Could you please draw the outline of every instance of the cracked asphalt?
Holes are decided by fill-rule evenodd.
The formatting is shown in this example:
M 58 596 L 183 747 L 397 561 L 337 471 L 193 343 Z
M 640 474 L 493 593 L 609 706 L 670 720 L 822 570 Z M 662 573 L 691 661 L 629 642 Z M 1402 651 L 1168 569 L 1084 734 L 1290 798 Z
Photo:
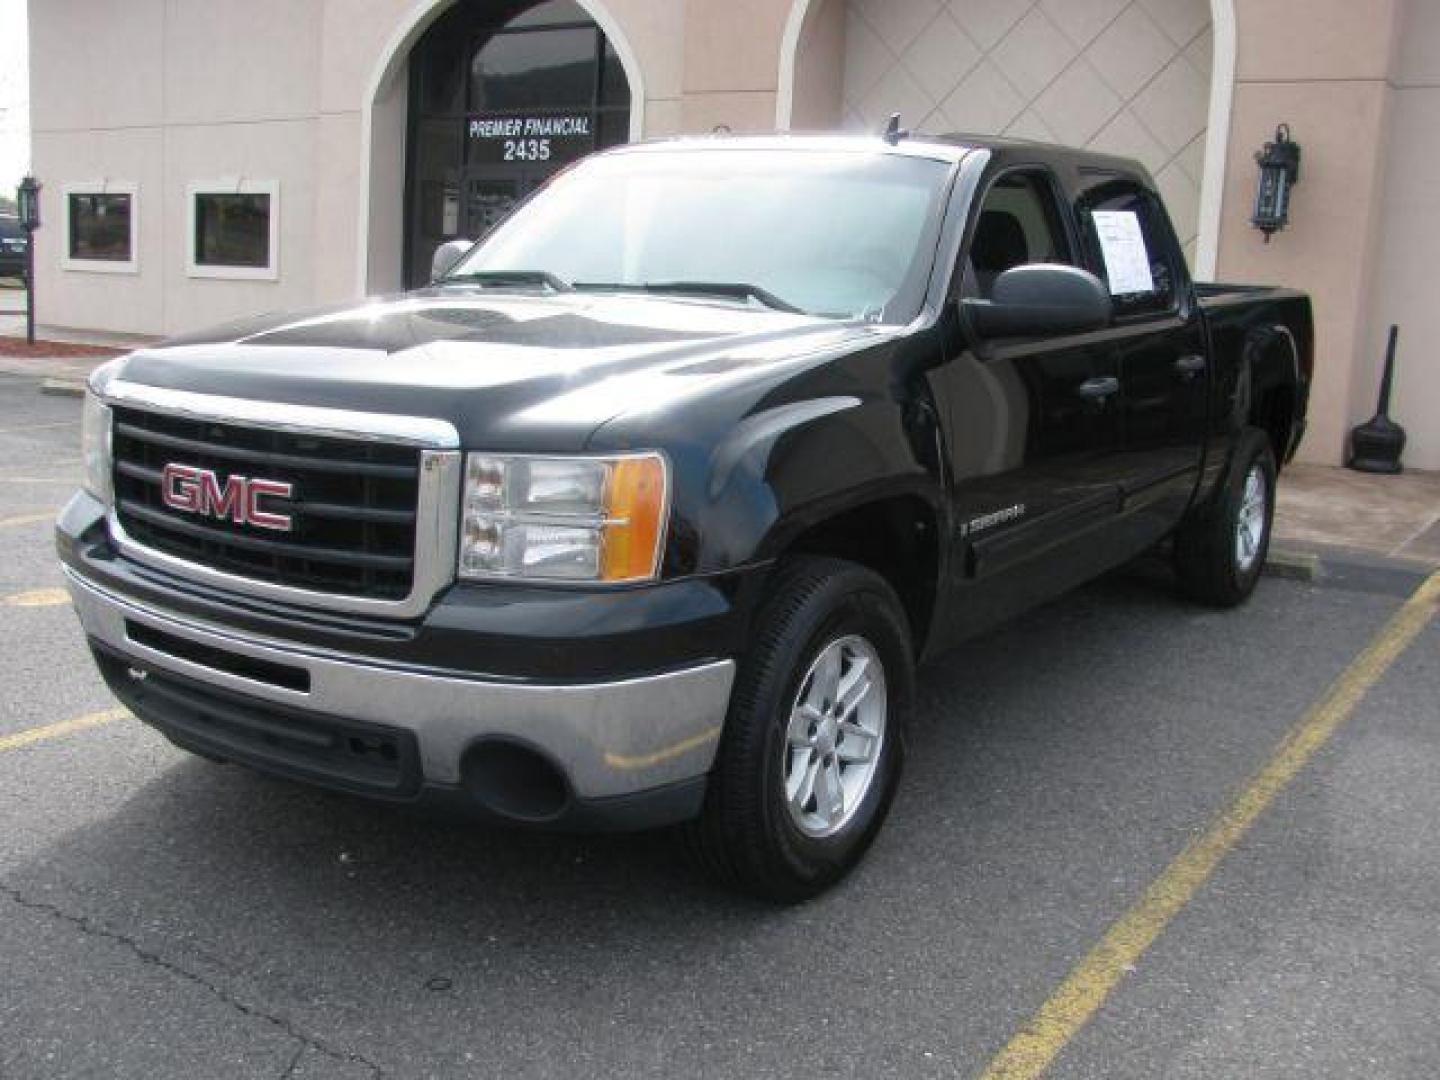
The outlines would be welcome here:
M 1394 568 L 1338 566 L 1319 584 L 1267 578 L 1247 608 L 1220 614 L 1179 603 L 1161 564 L 1141 562 L 946 657 L 924 673 L 905 789 L 867 863 L 842 888 L 803 908 L 776 910 L 717 892 L 690 871 L 666 836 L 580 838 L 498 831 L 376 807 L 188 757 L 130 718 L 106 720 L 0 751 L 0 1078 L 737 1077 L 969 1076 L 979 1072 L 1116 920 L 1227 802 L 1420 582 Z M 1432 623 L 1363 699 L 1347 722 L 1264 814 L 1052 1065 L 1055 1077 L 1434 1077 L 1440 1069 L 1440 849 L 1440 628 Z M 32 379 L 0 376 L 0 739 L 112 709 L 69 608 L 48 592 L 61 584 L 44 515 L 60 506 L 78 477 L 78 401 L 40 396 Z

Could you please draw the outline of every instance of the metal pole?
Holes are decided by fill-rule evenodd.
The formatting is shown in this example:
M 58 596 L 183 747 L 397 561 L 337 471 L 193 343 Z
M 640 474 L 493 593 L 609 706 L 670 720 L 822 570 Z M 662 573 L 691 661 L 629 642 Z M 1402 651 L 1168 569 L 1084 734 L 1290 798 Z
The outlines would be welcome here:
M 27 345 L 34 346 L 35 342 L 35 244 L 33 228 L 26 227 L 27 240 L 26 249 L 26 325 Z

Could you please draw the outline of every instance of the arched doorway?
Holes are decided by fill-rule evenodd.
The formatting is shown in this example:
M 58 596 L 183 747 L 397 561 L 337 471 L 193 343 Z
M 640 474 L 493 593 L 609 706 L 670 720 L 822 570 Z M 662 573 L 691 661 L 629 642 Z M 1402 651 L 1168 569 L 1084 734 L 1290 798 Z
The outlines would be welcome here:
M 781 45 L 776 124 L 780 129 L 835 126 L 872 131 L 893 111 L 924 130 L 1000 134 L 1087 146 L 1140 159 L 1157 178 L 1196 273 L 1203 278 L 1214 273 L 1235 61 L 1234 0 L 1104 0 L 1098 3 L 992 3 L 982 0 L 884 5 L 867 0 L 794 0 Z
M 601 26 L 574 0 L 461 0 L 434 21 L 410 49 L 404 223 L 404 284 L 409 288 L 426 282 L 432 253 L 445 240 L 477 237 L 550 175 L 587 153 L 626 141 L 631 129 L 631 87 L 619 55 Z

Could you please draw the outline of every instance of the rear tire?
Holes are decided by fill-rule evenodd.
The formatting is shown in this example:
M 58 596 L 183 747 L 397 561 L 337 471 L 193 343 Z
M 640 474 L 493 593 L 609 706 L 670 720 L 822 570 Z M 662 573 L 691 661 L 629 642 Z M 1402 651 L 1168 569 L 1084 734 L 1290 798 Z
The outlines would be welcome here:
M 787 561 L 777 571 L 770 598 L 759 613 L 749 653 L 741 666 L 702 814 L 685 830 L 690 847 L 704 870 L 725 885 L 769 900 L 791 903 L 811 898 L 836 882 L 858 863 L 884 821 L 898 785 L 904 753 L 905 728 L 913 690 L 913 659 L 908 624 L 897 596 L 885 580 L 861 566 L 837 559 L 805 557 Z
M 1264 432 L 1250 427 L 1241 433 L 1230 472 L 1209 506 L 1185 522 L 1175 534 L 1175 566 L 1182 592 L 1195 601 L 1217 607 L 1234 607 L 1248 598 L 1261 576 L 1268 552 L 1274 512 L 1277 469 L 1269 440 Z

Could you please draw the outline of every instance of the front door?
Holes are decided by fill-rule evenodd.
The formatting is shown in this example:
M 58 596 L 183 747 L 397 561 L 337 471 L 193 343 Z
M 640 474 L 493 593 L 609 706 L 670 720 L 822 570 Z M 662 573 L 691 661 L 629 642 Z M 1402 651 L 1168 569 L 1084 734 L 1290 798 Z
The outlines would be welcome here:
M 954 632 L 963 637 L 1088 578 L 1109 564 L 1120 502 L 1116 456 L 1120 446 L 1119 375 L 1116 355 L 1103 332 L 1055 338 L 1018 338 L 975 345 L 965 342 L 952 306 L 951 358 L 931 377 L 937 393 L 946 404 L 949 452 L 953 475 Z M 987 298 L 996 278 L 1011 267 L 1038 262 L 1075 263 L 1075 245 L 1056 195 L 1056 185 L 1043 169 L 1008 171 L 992 183 L 981 202 L 961 272 L 961 296 Z

